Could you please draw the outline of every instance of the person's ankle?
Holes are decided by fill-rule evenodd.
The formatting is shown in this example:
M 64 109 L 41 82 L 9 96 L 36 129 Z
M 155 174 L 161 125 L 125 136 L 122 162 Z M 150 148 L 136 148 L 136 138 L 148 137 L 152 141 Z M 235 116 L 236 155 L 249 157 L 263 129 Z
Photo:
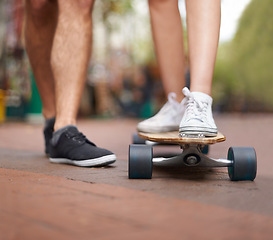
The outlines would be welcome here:
M 192 92 L 198 92 L 203 93 L 209 96 L 211 96 L 211 88 L 207 87 L 198 86 L 196 87 L 191 87 L 190 90 Z
M 54 131 L 56 131 L 65 127 L 69 125 L 73 125 L 76 126 L 76 120 L 66 120 L 68 119 L 64 120 L 59 120 L 57 118 L 54 126 Z
M 44 108 L 42 110 L 42 114 L 45 119 L 51 119 L 55 117 L 56 115 L 55 111 L 53 110 L 48 110 Z

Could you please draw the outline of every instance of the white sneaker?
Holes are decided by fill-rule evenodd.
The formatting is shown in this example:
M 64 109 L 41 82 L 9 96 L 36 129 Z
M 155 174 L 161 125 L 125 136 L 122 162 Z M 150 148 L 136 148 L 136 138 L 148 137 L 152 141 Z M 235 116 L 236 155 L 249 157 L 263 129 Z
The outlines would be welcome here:
M 218 131 L 213 118 L 212 113 L 212 104 L 213 100 L 210 96 L 201 92 L 190 92 L 189 88 L 184 87 L 182 91 L 185 96 L 182 102 L 186 105 L 186 109 L 183 117 L 180 124 L 179 131 L 179 136 L 189 136 L 194 135 L 213 137 L 211 136 L 216 136 Z
M 176 101 L 176 94 L 174 93 L 169 93 L 167 102 L 156 115 L 139 123 L 138 123 L 137 127 L 138 131 L 151 133 L 155 133 L 173 131 L 178 131 L 179 127 L 179 124 L 183 116 L 185 110 L 185 106 L 183 104 Z

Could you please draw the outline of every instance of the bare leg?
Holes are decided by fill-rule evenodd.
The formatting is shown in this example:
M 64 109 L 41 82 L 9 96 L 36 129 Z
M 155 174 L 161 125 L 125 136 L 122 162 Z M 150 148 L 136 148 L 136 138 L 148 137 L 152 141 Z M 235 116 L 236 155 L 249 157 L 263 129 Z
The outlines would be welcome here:
M 55 116 L 55 101 L 54 84 L 54 80 L 50 64 L 51 50 L 52 46 L 53 38 L 55 32 L 57 20 L 57 1 L 39 0 L 26 0 L 26 22 L 25 33 L 26 47 L 29 59 L 35 76 L 35 80 L 40 94 L 43 106 L 43 114 L 45 118 L 51 118 Z
M 93 0 L 82 0 L 78 1 L 72 0 L 58 0 L 59 4 L 59 15 L 57 28 L 53 44 L 52 55 L 51 61 L 55 79 L 56 99 L 56 115 L 55 130 L 70 124 L 76 125 L 75 124 L 81 97 L 86 77 L 87 68 L 91 52 L 92 28 L 91 12 L 93 5 Z
M 149 6 L 151 19 L 151 23 L 155 49 L 164 88 L 166 96 L 172 92 L 176 93 L 176 101 L 173 101 L 171 97 L 158 113 L 152 117 L 139 123 L 137 127 L 139 131 L 148 132 L 164 132 L 178 130 L 180 122 L 184 112 L 184 108 L 179 103 L 183 99 L 182 89 L 185 85 L 185 60 L 182 23 L 178 7 L 178 0 L 149 0 Z
M 219 37 L 220 24 L 221 10 L 221 0 L 186 0 L 187 16 L 188 39 L 189 53 L 190 64 L 191 80 L 191 91 L 196 91 L 205 93 L 211 96 L 211 90 L 214 68 L 218 45 Z
M 183 29 L 180 15 L 178 7 L 178 0 L 149 0 L 149 4 L 151 20 L 152 29 L 155 46 L 156 53 L 159 66 L 166 95 L 171 92 L 175 92 L 178 96 L 178 100 L 182 100 L 182 94 L 181 90 L 185 85 L 185 59 L 183 37 Z

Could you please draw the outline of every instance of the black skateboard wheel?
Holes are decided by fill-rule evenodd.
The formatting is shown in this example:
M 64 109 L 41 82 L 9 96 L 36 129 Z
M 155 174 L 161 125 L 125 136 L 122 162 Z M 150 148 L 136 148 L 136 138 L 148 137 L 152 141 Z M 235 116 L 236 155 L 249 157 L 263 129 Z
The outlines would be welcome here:
M 228 151 L 228 159 L 233 161 L 233 162 L 232 166 L 228 167 L 228 171 L 230 179 L 233 181 L 237 181 L 248 180 L 252 181 L 255 179 L 257 170 L 257 161 L 255 149 L 251 147 L 230 147 Z
M 128 171 L 128 175 L 129 179 L 151 179 L 152 177 L 152 161 L 153 155 L 151 146 L 145 145 L 135 144 L 137 145 L 130 145 L 129 148 L 129 158 Z
M 134 133 L 132 137 L 133 141 L 132 140 L 133 144 L 145 144 L 145 142 L 146 140 L 140 137 L 139 136 L 137 133 Z
M 204 145 L 201 152 L 204 154 L 208 154 L 209 152 L 209 145 Z

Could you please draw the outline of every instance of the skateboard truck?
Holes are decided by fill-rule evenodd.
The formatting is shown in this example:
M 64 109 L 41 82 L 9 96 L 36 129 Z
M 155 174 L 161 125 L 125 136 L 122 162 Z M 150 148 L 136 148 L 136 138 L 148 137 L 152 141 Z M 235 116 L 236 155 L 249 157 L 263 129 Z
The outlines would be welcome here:
M 176 165 L 188 167 L 197 167 L 195 166 L 202 167 L 228 167 L 232 166 L 233 161 L 232 160 L 224 159 L 215 159 L 211 158 L 201 152 L 202 147 L 201 145 L 191 144 L 187 144 L 182 146 L 183 152 L 180 154 L 176 156 L 167 158 L 159 157 L 161 158 L 153 158 L 152 161 L 155 165 L 159 166 L 162 165 Z

